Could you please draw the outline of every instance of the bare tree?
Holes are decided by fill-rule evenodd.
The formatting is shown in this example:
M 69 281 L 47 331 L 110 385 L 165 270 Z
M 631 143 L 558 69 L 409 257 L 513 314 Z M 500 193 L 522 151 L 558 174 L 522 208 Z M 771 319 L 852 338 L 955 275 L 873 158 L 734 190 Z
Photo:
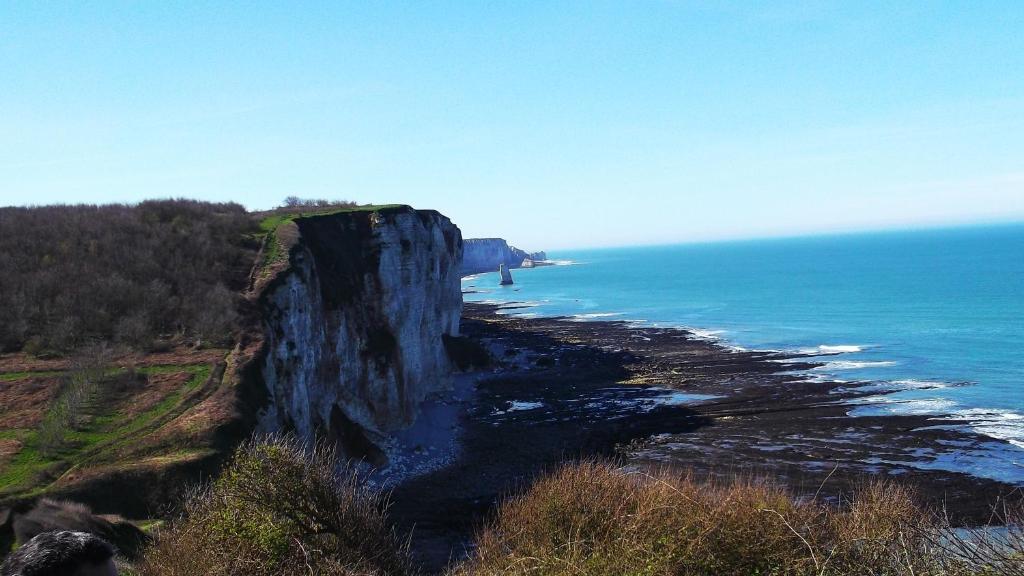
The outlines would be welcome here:
M 62 379 L 61 390 L 56 399 L 51 405 L 40 424 L 37 435 L 38 449 L 46 455 L 51 455 L 65 445 L 66 432 L 84 425 L 87 405 L 98 395 L 102 381 L 107 377 L 112 358 L 112 351 L 104 342 L 86 347 L 79 352 L 71 362 L 69 369 Z

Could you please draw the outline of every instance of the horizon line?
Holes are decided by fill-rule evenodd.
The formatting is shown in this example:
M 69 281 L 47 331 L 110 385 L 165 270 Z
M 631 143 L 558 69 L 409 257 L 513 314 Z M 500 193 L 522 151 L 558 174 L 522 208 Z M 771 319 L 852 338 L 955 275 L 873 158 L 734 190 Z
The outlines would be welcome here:
M 863 227 L 816 231 L 771 234 L 748 236 L 732 236 L 716 238 L 659 241 L 630 244 L 616 244 L 547 248 L 542 249 L 546 252 L 565 250 L 609 250 L 631 248 L 654 248 L 693 245 L 737 243 L 759 241 L 792 240 L 828 237 L 864 235 L 883 233 L 922 232 L 979 228 L 1024 226 L 1024 215 L 1003 219 L 994 219 L 946 222 L 918 223 L 911 223 L 899 226 Z

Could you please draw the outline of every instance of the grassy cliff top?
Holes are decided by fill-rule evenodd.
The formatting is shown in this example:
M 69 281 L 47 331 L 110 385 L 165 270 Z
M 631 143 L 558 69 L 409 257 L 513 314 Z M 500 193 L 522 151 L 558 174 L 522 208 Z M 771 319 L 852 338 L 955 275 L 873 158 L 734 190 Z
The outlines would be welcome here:
M 280 208 L 270 212 L 260 214 L 259 226 L 262 237 L 262 245 L 258 268 L 253 277 L 253 288 L 260 286 L 286 264 L 288 252 L 297 240 L 298 234 L 295 221 L 300 219 L 350 213 L 395 211 L 412 208 L 407 205 L 399 204 L 389 204 L 377 205 L 371 205 Z
M 409 206 L 401 204 L 386 204 L 378 205 L 371 204 L 349 207 L 303 208 L 299 207 L 294 210 L 284 208 L 272 211 L 262 218 L 259 223 L 260 229 L 265 233 L 273 232 L 282 224 L 293 221 L 299 218 L 357 212 L 377 212 L 392 209 L 401 209 Z

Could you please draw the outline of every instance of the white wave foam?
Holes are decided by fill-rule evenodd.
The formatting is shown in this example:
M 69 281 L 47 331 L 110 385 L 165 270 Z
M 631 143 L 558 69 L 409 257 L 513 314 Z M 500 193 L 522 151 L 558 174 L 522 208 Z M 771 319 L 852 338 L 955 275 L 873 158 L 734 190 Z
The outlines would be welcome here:
M 504 410 L 496 410 L 491 414 L 498 415 L 506 414 L 512 412 L 533 410 L 544 407 L 544 404 L 540 402 L 520 401 L 508 401 L 508 407 Z
M 847 344 L 831 345 L 827 345 L 823 344 L 813 348 L 803 348 L 799 350 L 800 353 L 807 354 L 817 354 L 828 355 L 860 352 L 864 350 L 864 346 Z
M 774 363 L 783 364 L 796 364 L 803 363 L 807 362 L 807 359 L 799 357 L 795 358 L 775 358 L 767 360 Z
M 931 398 L 925 399 L 904 401 L 899 404 L 898 412 L 906 414 L 917 415 L 923 415 L 941 413 L 950 409 L 956 406 L 956 402 L 943 398 Z
M 934 389 L 947 388 L 951 385 L 947 382 L 912 379 L 892 380 L 891 384 L 896 386 L 901 389 Z
M 800 377 L 805 381 L 811 383 L 846 383 L 846 380 L 839 379 L 827 374 L 815 374 L 804 371 L 797 371 L 782 372 L 781 374 L 786 375 Z
M 720 396 L 707 394 L 693 393 L 671 390 L 666 390 L 665 395 L 646 399 L 646 401 L 653 403 L 654 405 L 669 406 L 681 406 L 705 401 L 722 397 Z
M 953 385 L 947 382 L 906 379 L 904 380 L 863 382 L 859 383 L 855 390 L 863 392 L 884 392 L 889 393 L 910 390 L 928 390 L 948 388 Z M 842 391 L 850 391 L 846 389 Z
M 938 421 L 958 420 L 966 422 L 966 428 L 977 433 L 990 438 L 1004 441 L 1018 448 L 1024 449 L 1024 414 L 1011 410 L 1004 410 L 981 408 L 958 409 L 955 401 L 945 398 L 931 398 L 907 400 L 884 396 L 872 396 L 859 399 L 851 403 L 861 405 L 850 411 L 850 416 L 860 416 L 885 414 L 902 415 L 934 415 Z
M 954 401 L 943 398 L 930 398 L 909 400 L 893 398 L 889 396 L 870 396 L 853 401 L 853 403 L 864 405 L 849 412 L 851 416 L 860 416 L 885 414 L 902 415 L 941 415 L 952 414 L 952 409 L 957 405 Z
M 968 421 L 968 427 L 978 433 L 996 439 L 1005 441 L 1019 448 L 1024 448 L 1024 414 L 1013 411 L 996 410 L 980 408 L 973 408 L 955 411 L 952 415 L 954 418 Z
M 584 320 L 602 318 L 620 316 L 622 315 L 622 313 L 614 312 L 606 312 L 604 313 L 591 313 L 577 314 L 572 316 L 573 319 Z
M 859 352 L 863 350 L 862 346 L 852 345 L 819 345 L 818 350 L 824 353 L 852 353 Z
M 893 366 L 898 363 L 894 361 L 831 361 L 814 370 L 852 370 L 875 367 Z
M 704 329 L 689 327 L 683 328 L 698 339 L 713 341 L 720 339 L 721 335 L 725 333 L 725 330 Z
M 507 408 L 506 412 L 531 410 L 543 407 L 543 403 L 539 402 L 517 401 L 511 401 L 508 410 Z

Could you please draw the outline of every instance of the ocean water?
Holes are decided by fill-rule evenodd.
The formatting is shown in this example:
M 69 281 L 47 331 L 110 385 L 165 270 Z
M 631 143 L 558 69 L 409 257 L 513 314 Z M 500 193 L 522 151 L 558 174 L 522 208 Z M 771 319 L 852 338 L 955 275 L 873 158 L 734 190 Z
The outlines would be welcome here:
M 500 288 L 496 274 L 485 274 L 463 280 L 466 301 L 527 302 L 532 305 L 509 313 L 596 319 L 619 319 L 652 325 L 683 327 L 730 345 L 750 349 L 799 350 L 820 353 L 826 365 L 817 371 L 824 378 L 871 382 L 880 388 L 898 390 L 849 407 L 853 414 L 911 413 L 960 416 L 969 420 L 973 429 L 1005 444 L 1024 481 L 1024 225 L 992 226 L 644 247 L 548 252 L 566 265 L 514 270 L 515 285 Z

